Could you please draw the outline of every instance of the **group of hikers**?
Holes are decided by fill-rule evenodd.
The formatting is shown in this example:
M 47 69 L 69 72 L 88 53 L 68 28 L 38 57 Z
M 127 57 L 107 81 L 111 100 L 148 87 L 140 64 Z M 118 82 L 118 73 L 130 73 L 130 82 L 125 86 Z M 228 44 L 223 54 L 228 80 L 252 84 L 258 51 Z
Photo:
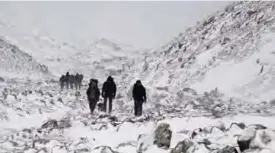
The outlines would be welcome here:
M 103 84 L 101 94 L 104 100 L 102 106 L 98 104 L 99 109 L 105 112 L 107 112 L 107 100 L 108 102 L 108 107 L 109 105 L 108 113 L 112 113 L 112 104 L 113 100 L 116 96 L 117 88 L 113 78 L 110 75 L 105 82 Z M 146 91 L 140 80 L 137 80 L 133 88 L 132 94 L 134 101 L 134 112 L 135 116 L 141 116 L 142 114 L 142 106 L 145 101 L 146 103 Z M 98 101 L 99 101 L 100 95 L 100 91 L 98 85 L 98 80 L 96 79 L 90 79 L 89 87 L 88 88 L 86 92 L 89 103 L 90 111 L 92 115 L 94 111 Z
M 112 113 L 112 108 L 113 100 L 116 96 L 117 88 L 113 77 L 109 76 L 108 77 L 107 79 L 103 84 L 102 88 L 101 93 L 98 86 L 98 80 L 96 79 L 90 79 L 89 86 L 86 92 L 89 103 L 90 112 L 92 115 L 95 109 L 98 105 L 98 109 L 102 111 L 107 112 L 107 100 L 108 102 L 108 113 Z M 134 100 L 134 112 L 135 116 L 141 116 L 142 114 L 142 109 L 143 103 L 146 103 L 146 91 L 140 80 L 139 81 L 138 79 L 134 85 L 132 92 L 132 96 Z M 83 75 L 79 74 L 74 75 L 70 75 L 68 71 L 67 74 L 62 76 L 60 79 L 61 89 L 65 88 L 64 87 L 65 82 L 67 86 L 67 90 L 69 88 L 69 84 L 71 85 L 70 87 L 73 88 L 73 84 L 75 84 L 76 89 L 78 88 L 80 89 L 83 78 Z M 100 94 L 103 98 L 103 103 L 97 104 L 100 98 Z
M 60 86 L 63 91 L 65 84 L 67 89 L 71 88 L 71 89 L 75 88 L 76 89 L 80 89 L 82 85 L 83 77 L 84 77 L 83 74 L 80 74 L 76 73 L 76 75 L 72 75 L 68 73 L 70 72 L 67 72 L 66 75 L 62 75 L 59 80 Z

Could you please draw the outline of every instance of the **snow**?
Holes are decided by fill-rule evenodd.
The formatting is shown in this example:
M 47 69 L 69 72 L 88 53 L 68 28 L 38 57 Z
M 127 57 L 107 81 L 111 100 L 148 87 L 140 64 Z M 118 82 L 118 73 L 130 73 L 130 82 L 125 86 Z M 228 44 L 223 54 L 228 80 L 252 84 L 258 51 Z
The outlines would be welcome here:
M 273 69 L 275 63 L 274 58 L 273 50 L 269 50 L 274 47 L 275 39 L 275 34 L 270 32 L 262 37 L 261 43 L 262 42 L 260 50 L 256 53 L 240 62 L 231 61 L 229 62 L 225 62 L 216 67 L 209 70 L 205 77 L 201 82 L 197 82 L 190 86 L 199 92 L 203 92 L 212 90 L 216 88 L 230 96 L 235 97 L 241 98 L 245 100 L 269 101 L 275 98 L 272 96 L 275 92 L 273 88 L 269 86 L 273 83 L 272 77 L 269 79 L 267 78 L 263 80 L 262 79 L 266 73 L 275 71 Z M 260 74 L 261 66 L 264 65 L 264 69 L 263 74 Z M 256 62 L 259 58 L 260 64 Z M 201 54 L 205 56 L 207 56 L 205 54 Z M 207 59 L 206 57 L 203 59 Z
M 243 140 L 252 139 L 252 145 L 261 149 L 251 152 L 274 152 L 275 133 L 272 128 L 275 127 L 274 118 L 275 112 L 273 103 L 275 91 L 274 85 L 275 75 L 274 63 L 275 49 L 275 34 L 273 25 L 275 4 L 268 2 L 233 3 L 233 10 L 220 12 L 213 15 L 215 20 L 206 25 L 199 23 L 184 34 L 173 40 L 162 48 L 147 52 L 135 49 L 131 46 L 103 38 L 89 44 L 77 44 L 57 40 L 35 29 L 32 34 L 25 36 L 11 27 L 0 31 L 8 36 L 1 45 L 1 76 L 9 78 L 0 84 L 0 109 L 0 152 L 47 152 L 60 153 L 64 152 L 123 153 L 139 152 L 144 153 L 169 153 L 181 140 L 189 140 L 195 143 L 188 152 L 192 153 L 206 153 L 219 150 L 226 146 L 238 146 L 237 139 Z M 90 115 L 86 98 L 87 80 L 92 77 L 98 78 L 100 87 L 108 74 L 114 76 L 118 89 L 119 94 L 114 101 L 114 110 L 111 115 L 96 111 L 94 115 Z M 141 79 L 147 91 L 148 102 L 144 106 L 144 115 L 140 117 L 134 117 L 131 96 L 132 86 L 136 79 Z M 61 91 L 56 77 L 67 71 L 84 73 L 85 79 L 83 88 L 77 91 L 73 90 L 67 90 Z M 154 131 L 160 123 L 166 123 L 170 125 L 172 132 L 172 138 L 170 148 L 166 149 L 157 147 L 154 143 Z M 49 76 L 53 81 L 38 80 L 32 79 L 41 77 L 40 63 L 46 64 L 49 69 L 55 76 Z M 253 16 L 249 17 L 247 12 L 252 9 L 260 10 Z M 20 46 L 16 50 L 16 54 L 10 54 L 11 46 Z M 47 127 L 41 126 L 51 119 L 52 126 Z M 266 129 L 255 129 L 256 124 L 268 127 Z M 204 145 L 200 143 L 207 140 L 212 144 Z M 178 48 L 179 41 L 183 44 L 183 48 Z M 244 127 L 236 123 L 243 123 Z M 144 70 L 144 64 L 148 66 Z M 30 55 L 23 53 L 27 51 Z M 80 96 L 75 95 L 79 92 Z

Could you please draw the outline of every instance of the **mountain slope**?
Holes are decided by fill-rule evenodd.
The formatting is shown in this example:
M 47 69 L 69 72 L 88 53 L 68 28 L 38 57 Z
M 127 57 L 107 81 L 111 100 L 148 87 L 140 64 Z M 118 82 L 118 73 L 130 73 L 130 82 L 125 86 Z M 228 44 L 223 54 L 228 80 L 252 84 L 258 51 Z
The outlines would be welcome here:
M 272 85 L 274 81 L 274 54 L 272 49 L 274 42 L 274 21 L 275 3 L 271 2 L 262 2 L 236 2 L 230 5 L 223 11 L 217 12 L 204 21 L 191 28 L 188 29 L 173 40 L 159 49 L 147 59 L 149 66 L 148 70 L 141 74 L 147 85 L 154 88 L 167 86 L 170 93 L 174 95 L 183 89 L 189 87 L 193 88 L 201 93 L 212 90 L 216 88 L 228 96 L 234 96 L 248 101 L 251 100 L 256 101 L 273 99 L 275 89 Z
M 30 78 L 34 77 L 38 77 L 50 75 L 50 73 L 48 69 L 45 65 L 42 65 L 37 62 L 29 55 L 20 50 L 18 47 L 9 43 L 5 40 L 1 38 L 0 41 L 0 62 L 1 76 L 17 78 L 26 77 L 30 77 Z

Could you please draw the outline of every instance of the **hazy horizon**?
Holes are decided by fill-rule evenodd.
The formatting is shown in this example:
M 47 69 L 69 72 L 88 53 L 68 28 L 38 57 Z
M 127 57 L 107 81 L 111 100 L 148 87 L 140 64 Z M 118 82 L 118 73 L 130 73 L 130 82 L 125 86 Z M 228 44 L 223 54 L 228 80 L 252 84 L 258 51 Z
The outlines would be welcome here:
M 130 44 L 136 47 L 145 48 L 151 48 L 163 45 L 188 27 L 205 18 L 216 11 L 223 9 L 229 2 L 223 1 L 201 1 L 163 2 L 148 2 L 144 1 L 134 2 L 97 2 L 93 1 L 87 2 L 53 2 L 49 1 L 45 2 L 6 2 L 2 1 L 0 7 L 0 21 L 3 20 L 9 24 L 15 25 L 19 31 L 25 34 L 38 33 L 46 35 L 51 35 L 52 37 L 67 41 L 89 42 L 98 37 L 103 37 L 112 39 Z

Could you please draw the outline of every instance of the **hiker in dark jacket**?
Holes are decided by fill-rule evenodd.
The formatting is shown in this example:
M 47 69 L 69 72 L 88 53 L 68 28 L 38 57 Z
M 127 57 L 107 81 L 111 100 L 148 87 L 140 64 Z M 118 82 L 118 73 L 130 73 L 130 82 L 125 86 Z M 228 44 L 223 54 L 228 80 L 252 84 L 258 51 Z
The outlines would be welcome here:
M 69 79 L 70 81 L 70 75 L 68 71 L 65 76 L 65 78 L 66 88 L 69 89 L 69 83 L 70 85 Z
M 98 86 L 98 80 L 94 79 L 91 79 L 90 83 L 89 84 L 89 88 L 87 90 L 87 92 L 86 92 L 89 103 L 90 111 L 92 115 L 94 111 L 98 101 L 99 101 L 100 93 Z
M 65 75 L 62 75 L 59 80 L 60 86 L 61 86 L 61 90 L 63 90 L 65 83 L 66 79 L 65 81 Z
M 69 80 L 70 88 L 73 89 L 75 81 L 75 76 L 73 75 L 69 75 Z
M 138 79 L 134 85 L 133 89 L 132 94 L 134 101 L 134 112 L 135 116 L 141 116 L 142 114 L 142 106 L 145 101 L 146 103 L 146 91 L 143 85 L 142 85 L 140 80 L 139 81 Z
M 113 112 L 112 111 L 112 100 L 115 98 L 116 94 L 116 85 L 112 77 L 110 76 L 106 79 L 108 80 L 104 82 L 102 90 L 102 97 L 104 98 L 103 109 L 104 109 L 106 113 L 107 109 L 106 111 L 107 107 L 107 98 L 109 101 L 109 113 Z
M 80 81 L 81 77 L 80 79 L 81 76 L 77 73 L 75 76 L 75 82 L 74 80 L 75 86 L 76 91 L 78 89 L 80 89 Z
M 80 74 L 79 77 L 79 89 L 81 89 L 82 85 L 83 78 L 84 78 L 83 74 Z

